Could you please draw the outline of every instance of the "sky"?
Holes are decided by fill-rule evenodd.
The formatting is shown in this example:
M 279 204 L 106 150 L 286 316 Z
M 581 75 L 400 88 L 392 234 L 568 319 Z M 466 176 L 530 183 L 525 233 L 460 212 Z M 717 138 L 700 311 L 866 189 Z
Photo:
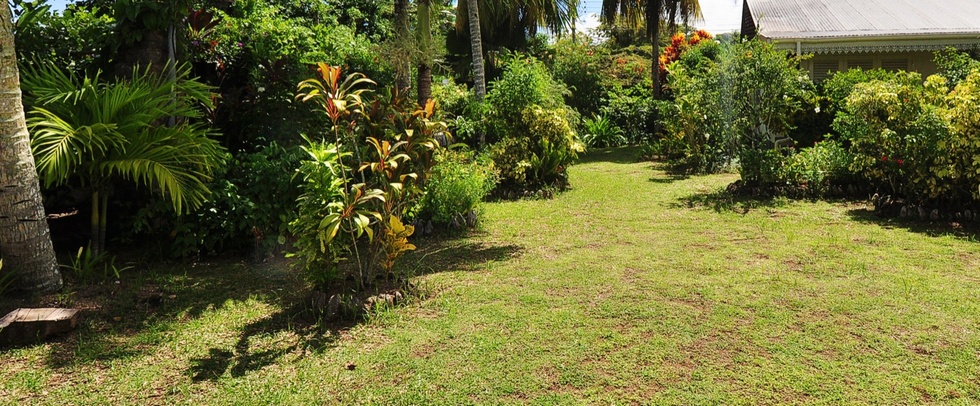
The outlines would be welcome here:
M 704 15 L 704 21 L 694 22 L 694 26 L 704 29 L 713 34 L 727 33 L 740 28 L 741 20 L 742 0 L 698 0 Z M 597 14 L 603 0 L 580 0 L 580 13 L 582 17 L 578 22 L 576 28 L 583 32 L 598 26 L 598 19 Z M 75 0 L 48 0 L 55 9 L 62 10 L 66 4 Z
M 717 34 L 726 33 L 740 29 L 741 23 L 742 0 L 698 0 L 704 16 L 704 21 L 692 22 L 695 27 L 707 30 L 710 34 Z M 576 29 L 584 32 L 599 25 L 597 15 L 603 0 L 580 0 L 581 7 L 580 12 L 581 17 L 576 24 Z

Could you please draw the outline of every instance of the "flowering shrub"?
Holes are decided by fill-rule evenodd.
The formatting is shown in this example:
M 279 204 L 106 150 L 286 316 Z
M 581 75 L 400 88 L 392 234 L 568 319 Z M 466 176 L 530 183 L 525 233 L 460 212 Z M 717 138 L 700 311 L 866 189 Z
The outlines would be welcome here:
M 670 40 L 670 44 L 664 48 L 658 59 L 659 65 L 659 71 L 662 81 L 666 78 L 670 64 L 680 59 L 680 56 L 685 52 L 703 41 L 711 40 L 712 36 L 706 31 L 702 30 L 698 30 L 692 34 L 688 39 L 684 33 L 678 33 L 672 36 Z
M 876 80 L 858 84 L 847 98 L 844 110 L 838 113 L 834 126 L 851 145 L 850 149 L 856 156 L 849 169 L 861 174 L 882 192 L 899 194 L 914 202 L 956 204 L 980 197 L 980 119 L 976 113 L 980 108 L 980 70 L 974 70 L 950 92 L 946 79 L 940 76 L 931 76 L 923 83 L 918 73 L 898 73 L 893 81 Z
M 684 141 L 687 149 L 686 157 L 676 163 L 693 172 L 712 172 L 722 169 L 740 158 L 742 167 L 760 161 L 753 156 L 742 156 L 748 152 L 772 148 L 776 136 L 788 134 L 793 128 L 793 117 L 812 97 L 812 85 L 804 72 L 799 69 L 798 60 L 764 42 L 752 41 L 723 45 L 710 41 L 702 41 L 670 66 L 669 86 L 673 89 L 675 101 L 663 115 L 668 136 Z M 748 168 L 753 174 L 757 168 Z

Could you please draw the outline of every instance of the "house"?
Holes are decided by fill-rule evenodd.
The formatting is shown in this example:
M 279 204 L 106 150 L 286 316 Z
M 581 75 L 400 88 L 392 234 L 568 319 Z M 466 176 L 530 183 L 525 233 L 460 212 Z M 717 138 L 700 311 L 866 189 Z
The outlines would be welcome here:
M 933 59 L 933 52 L 948 47 L 953 47 L 963 50 L 980 49 L 980 0 L 743 0 L 742 35 L 749 38 L 759 37 L 774 42 L 777 47 L 791 50 L 798 54 L 813 54 L 812 59 L 802 62 L 815 82 L 823 81 L 832 72 L 858 67 L 866 69 L 907 70 L 920 72 L 925 76 L 936 73 L 937 69 Z

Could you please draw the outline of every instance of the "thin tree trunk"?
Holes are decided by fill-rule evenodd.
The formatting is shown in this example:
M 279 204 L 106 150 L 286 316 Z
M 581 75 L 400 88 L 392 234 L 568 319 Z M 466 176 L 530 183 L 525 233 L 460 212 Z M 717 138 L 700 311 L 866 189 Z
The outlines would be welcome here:
M 432 71 L 431 66 L 426 63 L 420 63 L 417 68 L 418 71 L 417 76 L 417 92 L 418 90 L 417 101 L 420 107 L 424 107 L 425 105 L 431 97 L 432 85 Z
M 486 94 L 486 89 L 485 70 L 483 57 L 482 38 L 479 13 L 478 0 L 467 0 L 470 33 L 474 82 L 474 90 L 476 95 L 477 101 L 482 101 Z
M 100 192 L 97 190 L 92 193 L 91 200 L 90 233 L 90 237 L 89 250 L 93 253 L 97 255 L 102 252 L 100 233 L 100 208 L 101 196 Z
M 107 213 L 108 201 L 110 193 L 109 190 L 104 190 L 100 196 L 99 207 L 98 240 L 98 246 L 100 247 L 100 251 L 94 254 L 100 254 L 106 251 L 107 217 Z
M 404 49 L 409 49 L 408 44 L 410 43 L 409 18 L 408 14 L 409 4 L 408 0 L 395 0 L 394 5 L 394 16 L 396 45 Z M 395 81 L 396 89 L 400 92 L 407 92 L 411 85 L 411 59 L 406 57 L 403 61 L 395 61 Z
M 40 188 L 24 115 L 14 41 L 14 36 L 9 5 L 0 6 L 0 252 L 4 265 L 4 272 L 11 271 L 17 276 L 17 287 L 30 292 L 43 293 L 59 290 L 62 286 L 62 280 L 54 252 L 46 217 L 41 200 Z
M 431 97 L 432 77 L 431 61 L 434 52 L 432 48 L 431 27 L 431 0 L 418 0 L 417 5 L 417 19 L 418 23 L 416 28 L 420 53 L 420 61 L 417 68 L 417 99 L 419 106 L 424 106 Z
M 653 49 L 653 67 L 652 71 L 653 87 L 653 95 L 655 99 L 660 99 L 662 91 L 662 85 L 660 80 L 659 59 L 660 54 L 659 37 L 661 25 L 660 12 L 663 7 L 664 0 L 651 0 L 647 3 L 646 14 L 647 32 L 648 36 L 651 40 Z
M 666 0 L 670 5 L 669 16 L 668 20 L 670 29 L 668 33 L 672 36 L 677 32 L 677 28 L 676 17 L 677 9 L 679 6 L 679 0 Z
M 471 45 L 474 86 L 474 90 L 477 102 L 481 102 L 487 94 L 485 77 L 486 75 L 484 64 L 478 0 L 467 0 Z M 486 142 L 484 133 L 481 130 L 478 135 L 478 145 L 481 150 L 484 147 Z

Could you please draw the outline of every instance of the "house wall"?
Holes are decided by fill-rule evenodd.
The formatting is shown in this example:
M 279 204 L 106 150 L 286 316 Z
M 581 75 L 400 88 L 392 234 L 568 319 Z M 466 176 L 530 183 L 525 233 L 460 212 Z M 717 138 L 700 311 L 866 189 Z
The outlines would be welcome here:
M 858 67 L 866 70 L 879 68 L 891 71 L 905 70 L 919 72 L 925 78 L 938 72 L 936 65 L 933 60 L 934 56 L 932 52 L 897 52 L 891 53 L 884 52 L 880 53 L 828 54 L 818 54 L 802 63 L 802 67 L 810 72 L 810 78 L 815 82 L 820 82 L 829 77 L 829 73 L 846 70 Z

